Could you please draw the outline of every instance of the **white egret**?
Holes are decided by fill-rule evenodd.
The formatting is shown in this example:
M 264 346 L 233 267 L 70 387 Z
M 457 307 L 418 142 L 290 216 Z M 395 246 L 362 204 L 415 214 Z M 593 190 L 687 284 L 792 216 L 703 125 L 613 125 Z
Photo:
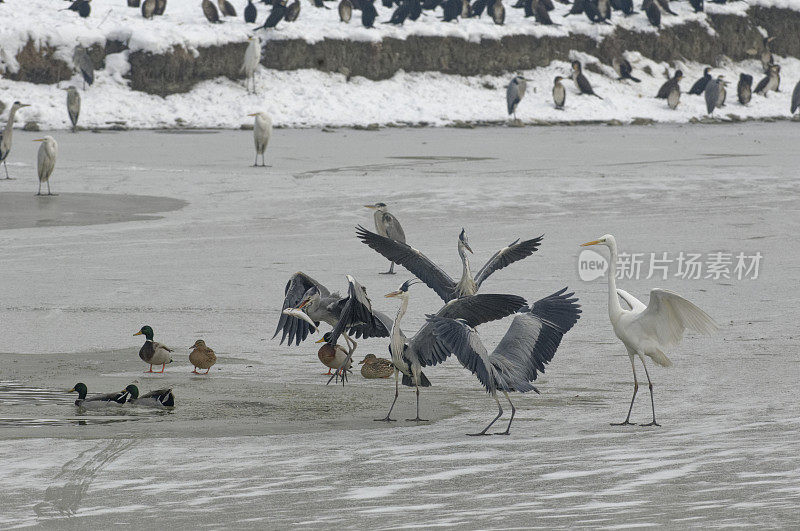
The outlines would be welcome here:
M 265 166 L 265 152 L 272 134 L 272 121 L 269 115 L 265 112 L 258 112 L 247 115 L 254 117 L 254 138 L 256 154 L 254 166 L 257 166 L 258 156 L 260 154 L 262 158 L 262 166 Z
M 70 119 L 72 123 L 72 131 L 77 132 L 77 124 L 81 108 L 81 98 L 75 86 L 70 86 L 67 90 L 67 108 Z
M 16 112 L 21 108 L 29 106 L 29 104 L 24 104 L 15 100 L 9 112 L 8 120 L 4 129 L 0 134 L 0 162 L 3 162 L 4 168 L 5 166 L 6 179 L 10 179 L 7 168 L 6 161 L 11 149 L 13 132 L 13 126 Z
M 649 356 L 656 364 L 669 368 L 672 364 L 664 352 L 681 341 L 686 328 L 704 334 L 711 334 L 719 328 L 709 315 L 689 301 L 670 291 L 656 288 L 651 290 L 649 304 L 646 305 L 625 291 L 617 288 L 615 282 L 617 255 L 617 246 L 614 236 L 607 234 L 598 239 L 582 244 L 582 246 L 602 245 L 608 247 L 610 252 L 608 276 L 609 294 L 608 304 L 610 320 L 615 334 L 625 345 L 630 359 L 634 378 L 634 390 L 628 414 L 624 422 L 611 425 L 631 425 L 630 416 L 638 388 L 634 359 L 637 355 L 642 363 L 648 380 L 653 416 L 653 421 L 643 426 L 660 426 L 656 421 L 653 394 L 653 385 L 646 367 L 644 356 Z M 623 309 L 618 297 L 622 297 L 629 306 L 629 310 Z
M 246 86 L 248 89 L 247 82 L 252 79 L 252 92 L 255 93 L 255 79 L 254 75 L 261 58 L 261 45 L 259 37 L 255 36 L 248 37 L 249 44 L 245 52 L 243 63 L 239 72 L 244 72 L 246 76 Z
M 41 195 L 41 183 L 47 182 L 48 191 L 47 195 L 56 195 L 51 193 L 49 181 L 54 169 L 57 155 L 58 147 L 54 138 L 50 135 L 34 140 L 42 143 L 38 151 L 38 166 L 39 188 L 36 195 Z

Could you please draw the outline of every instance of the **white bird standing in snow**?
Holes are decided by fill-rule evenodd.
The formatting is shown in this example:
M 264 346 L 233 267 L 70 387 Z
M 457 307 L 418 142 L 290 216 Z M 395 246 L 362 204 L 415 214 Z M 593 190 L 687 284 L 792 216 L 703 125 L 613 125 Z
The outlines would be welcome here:
M 254 122 L 254 138 L 256 154 L 254 166 L 257 166 L 258 156 L 260 154 L 262 158 L 262 166 L 265 166 L 264 154 L 271 137 L 272 129 L 272 121 L 269 115 L 265 112 L 256 112 L 248 115 L 255 117 Z
M 255 36 L 248 37 L 249 44 L 245 52 L 243 63 L 240 71 L 246 73 L 246 87 L 248 80 L 252 79 L 252 92 L 255 93 L 255 79 L 254 74 L 261 58 L 261 46 L 259 37 Z
M 7 123 L 4 130 L 0 134 L 0 162 L 3 162 L 4 168 L 5 166 L 6 179 L 10 179 L 7 168 L 6 161 L 12 146 L 13 126 L 16 112 L 21 108 L 31 106 L 28 104 L 24 104 L 18 101 L 15 101 L 10 109 Z
M 624 422 L 611 425 L 631 425 L 630 416 L 638 388 L 634 359 L 637 355 L 642 363 L 648 380 L 653 414 L 653 421 L 643 426 L 660 426 L 656 421 L 653 394 L 653 386 L 648 373 L 644 356 L 648 356 L 657 364 L 666 367 L 672 366 L 664 351 L 678 344 L 682 338 L 685 328 L 706 334 L 712 334 L 718 327 L 711 317 L 691 302 L 672 292 L 658 288 L 651 290 L 649 305 L 645 306 L 642 302 L 623 290 L 616 288 L 615 281 L 617 254 L 617 246 L 614 236 L 607 234 L 598 239 L 582 244 L 582 246 L 601 245 L 608 247 L 610 252 L 608 276 L 609 292 L 608 308 L 610 320 L 615 334 L 625 345 L 630 359 L 634 377 L 634 392 L 628 414 Z M 623 298 L 631 309 L 627 311 L 620 306 L 619 297 Z
M 57 144 L 54 138 L 49 135 L 33 141 L 42 142 L 38 152 L 38 165 L 39 189 L 36 195 L 41 195 L 41 186 L 42 182 L 47 182 L 48 191 L 47 195 L 53 195 L 50 190 L 49 179 L 53 172 L 56 160 L 58 148 Z

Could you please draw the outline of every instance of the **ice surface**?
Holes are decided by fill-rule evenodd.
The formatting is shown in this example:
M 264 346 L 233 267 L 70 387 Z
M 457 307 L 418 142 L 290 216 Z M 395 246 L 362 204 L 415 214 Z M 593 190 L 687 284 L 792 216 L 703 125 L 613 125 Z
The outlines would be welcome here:
M 126 421 L 104 424 L 0 427 L 0 526 L 107 527 L 120 524 L 184 527 L 357 528 L 430 527 L 505 528 L 620 527 L 649 525 L 787 527 L 794 525 L 800 492 L 800 424 L 796 397 L 798 294 L 789 287 L 797 269 L 798 200 L 796 123 L 697 126 L 440 129 L 349 131 L 277 130 L 266 156 L 270 168 L 251 168 L 251 132 L 166 135 L 155 132 L 58 134 L 60 158 L 52 180 L 61 200 L 74 193 L 157 195 L 189 202 L 154 219 L 95 225 L 50 226 L 1 230 L 3 377 L 54 393 L 80 375 L 98 392 L 135 378 L 146 388 L 174 384 L 179 401 L 176 411 L 162 415 L 125 414 Z M 464 434 L 485 425 L 497 410 L 474 378 L 454 360 L 426 371 L 434 386 L 422 392 L 422 414 L 435 413 L 431 425 L 374 423 L 392 401 L 392 382 L 354 379 L 345 389 L 325 387 L 314 344 L 286 347 L 271 340 L 286 279 L 300 268 L 332 288 L 344 288 L 346 272 L 365 284 L 378 309 L 392 313 L 396 304 L 381 297 L 409 276 L 384 277 L 385 261 L 354 238 L 354 225 L 371 223 L 371 213 L 360 205 L 382 200 L 402 222 L 409 241 L 453 274 L 460 268 L 454 242 L 462 226 L 468 231 L 478 265 L 514 238 L 546 234 L 537 254 L 494 275 L 481 288 L 488 292 L 516 291 L 532 300 L 568 285 L 581 298 L 584 314 L 538 382 L 542 395 L 513 396 L 518 411 L 510 437 L 468 438 Z M 582 283 L 577 276 L 578 243 L 614 232 L 623 250 L 639 252 L 728 250 L 764 253 L 759 280 L 626 280 L 619 285 L 642 299 L 654 285 L 675 290 L 707 310 L 723 327 L 715 337 L 690 337 L 672 353 L 674 368 L 651 370 L 661 428 L 610 427 L 624 417 L 632 389 L 629 363 L 607 320 L 605 282 Z M 179 353 L 165 376 L 146 376 L 136 354 L 140 341 L 130 335 L 146 322 Z M 3 192 L 29 193 L 30 208 L 36 208 L 33 134 L 15 135 L 15 181 L 0 183 Z M 188 375 L 187 347 L 202 336 L 220 355 L 219 369 L 208 380 Z M 68 419 L 76 416 L 66 394 L 62 403 L 50 400 L 28 406 L 0 404 L 6 417 Z M 430 289 L 415 285 L 405 329 L 413 332 L 440 303 Z M 632 420 L 649 421 L 648 391 L 641 387 Z M 508 321 L 480 328 L 490 348 L 504 333 Z M 359 351 L 385 355 L 385 341 L 359 341 Z M 413 411 L 413 392 L 402 390 L 399 419 Z

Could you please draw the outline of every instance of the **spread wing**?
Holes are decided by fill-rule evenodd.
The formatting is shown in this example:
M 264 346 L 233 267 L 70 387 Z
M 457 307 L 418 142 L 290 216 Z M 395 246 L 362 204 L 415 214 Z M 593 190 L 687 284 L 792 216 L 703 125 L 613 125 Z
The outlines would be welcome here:
M 432 289 L 446 302 L 452 299 L 456 286 L 455 281 L 445 272 L 419 251 L 403 242 L 396 241 L 379 235 L 368 230 L 359 225 L 356 229 L 357 237 L 364 243 L 391 261 L 404 267 Z
M 525 299 L 515 295 L 493 294 L 477 294 L 450 301 L 437 312 L 436 317 L 462 320 L 469 327 L 473 328 L 490 321 L 501 319 L 514 313 L 525 306 Z M 420 360 L 425 366 L 438 364 L 444 361 L 452 352 L 435 339 L 433 324 L 429 320 L 410 341 Z
M 640 301 L 635 297 L 626 291 L 621 289 L 617 288 L 617 293 L 625 302 L 631 310 L 636 311 L 642 311 L 647 308 L 645 304 Z
M 399 222 L 395 216 L 388 212 L 383 212 L 382 215 L 383 224 L 388 238 L 396 241 L 405 243 L 406 239 L 405 234 Z
M 521 242 L 517 240 L 495 253 L 478 272 L 475 277 L 475 283 L 479 287 L 485 279 L 495 272 L 515 262 L 523 259 L 534 253 L 538 248 L 543 238 L 543 235 L 539 237 Z
M 347 330 L 359 337 L 389 337 L 389 331 L 380 319 L 376 318 L 372 308 L 372 304 L 366 293 L 366 289 L 351 276 L 347 274 L 348 286 L 348 294 L 341 311 L 336 325 L 333 329 L 329 342 L 335 345 L 340 335 Z
M 288 345 L 294 341 L 298 346 L 307 337 L 311 328 L 309 324 L 301 319 L 284 314 L 283 310 L 290 308 L 295 308 L 301 301 L 303 296 L 308 289 L 315 286 L 320 292 L 322 298 L 327 297 L 331 294 L 328 289 L 318 282 L 302 272 L 297 272 L 290 278 L 285 288 L 285 297 L 281 311 L 280 317 L 273 338 L 280 332 L 282 332 L 281 345 L 288 336 Z
M 704 334 L 710 334 L 718 330 L 718 326 L 710 316 L 691 302 L 671 291 L 660 289 L 652 289 L 649 304 L 634 320 L 642 329 L 644 333 L 656 339 L 664 349 L 678 344 L 682 338 L 685 330 L 689 329 Z

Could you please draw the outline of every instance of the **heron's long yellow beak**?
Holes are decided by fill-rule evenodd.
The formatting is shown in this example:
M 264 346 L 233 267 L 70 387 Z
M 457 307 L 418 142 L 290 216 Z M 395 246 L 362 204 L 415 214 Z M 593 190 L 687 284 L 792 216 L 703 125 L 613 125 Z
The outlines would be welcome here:
M 374 205 L 364 205 L 364 207 L 371 209 L 375 209 L 378 208 Z
M 310 299 L 306 299 L 306 300 L 302 302 L 299 306 L 296 307 L 297 310 L 299 310 L 306 306 L 310 301 Z
M 249 114 L 247 115 L 249 116 L 255 116 L 259 113 L 251 113 Z
M 45 140 L 44 138 L 39 138 L 41 139 L 35 139 L 32 141 L 37 142 L 41 142 Z
M 321 339 L 320 339 L 314 342 L 317 343 L 323 343 L 327 341 L 323 338 Z
M 587 246 L 596 245 L 602 243 L 598 240 L 594 240 L 594 241 L 587 242 L 580 245 L 581 246 Z
M 399 290 L 385 294 L 385 298 L 390 298 L 399 296 L 402 292 Z
M 133 335 L 133 336 L 142 335 L 142 332 L 140 331 L 134 334 Z

